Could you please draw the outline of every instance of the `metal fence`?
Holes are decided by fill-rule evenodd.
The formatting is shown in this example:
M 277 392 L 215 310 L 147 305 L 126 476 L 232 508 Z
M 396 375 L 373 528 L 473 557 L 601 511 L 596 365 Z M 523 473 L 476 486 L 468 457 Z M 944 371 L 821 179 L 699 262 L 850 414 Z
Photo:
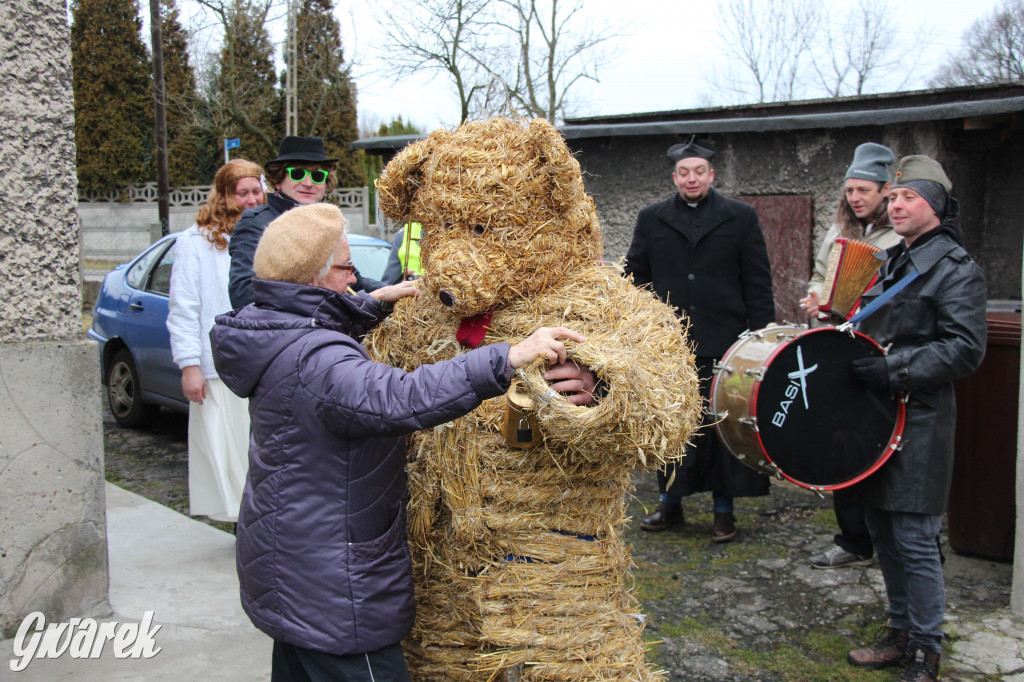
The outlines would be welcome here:
M 79 203 L 147 203 L 155 204 L 159 201 L 157 183 L 151 182 L 127 186 L 121 189 L 101 191 L 87 191 L 79 189 Z M 213 185 L 175 187 L 169 190 L 169 206 L 174 207 L 197 207 L 205 203 Z M 368 211 L 368 188 L 364 186 L 353 188 L 337 188 L 328 195 L 329 200 L 342 208 L 362 208 Z
M 133 257 L 160 236 L 157 188 L 156 183 L 146 183 L 104 192 L 80 191 L 78 208 L 81 228 L 82 258 L 88 261 L 125 262 Z M 352 232 L 379 236 L 370 222 L 368 212 L 368 187 L 336 188 L 327 199 L 341 208 Z M 211 185 L 173 188 L 170 192 L 170 232 L 183 231 L 193 223 L 196 211 L 208 198 Z

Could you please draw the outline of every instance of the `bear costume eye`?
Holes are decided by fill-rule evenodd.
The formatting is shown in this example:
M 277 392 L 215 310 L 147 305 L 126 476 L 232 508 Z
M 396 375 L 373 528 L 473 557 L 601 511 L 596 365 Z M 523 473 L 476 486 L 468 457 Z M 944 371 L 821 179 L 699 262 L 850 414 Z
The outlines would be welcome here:
M 481 224 L 474 224 L 471 228 L 472 233 L 476 236 L 483 236 L 486 231 L 486 227 Z

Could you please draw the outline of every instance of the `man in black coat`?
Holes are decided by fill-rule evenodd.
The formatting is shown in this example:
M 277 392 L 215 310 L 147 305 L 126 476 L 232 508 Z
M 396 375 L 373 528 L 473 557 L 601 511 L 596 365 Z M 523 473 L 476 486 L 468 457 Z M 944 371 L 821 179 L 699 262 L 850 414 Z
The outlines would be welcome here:
M 747 204 L 723 196 L 712 188 L 715 172 L 711 162 L 715 151 L 710 141 L 693 139 L 668 149 L 676 195 L 641 209 L 624 267 L 637 286 L 648 287 L 690 320 L 689 335 L 694 344 L 702 395 L 708 400 L 713 366 L 745 330 L 761 329 L 775 320 L 770 264 L 756 210 Z M 768 479 L 731 456 L 710 426 L 705 425 L 681 464 L 658 474 L 661 503 L 655 513 L 643 520 L 640 528 L 654 532 L 684 521 L 681 498 L 695 492 L 712 491 L 714 503 L 713 542 L 729 542 L 736 536 L 733 497 L 768 495 Z
M 316 203 L 324 200 L 325 196 L 337 186 L 336 163 L 338 159 L 328 158 L 321 137 L 286 136 L 280 144 L 278 157 L 266 164 L 267 180 L 277 190 L 268 196 L 268 203 L 246 211 L 233 229 L 228 248 L 231 260 L 229 275 L 229 296 L 233 308 L 241 308 L 253 302 L 251 283 L 254 253 L 264 230 L 275 218 L 297 206 Z M 362 276 L 356 271 L 357 280 L 354 289 L 370 292 L 382 287 L 383 283 Z

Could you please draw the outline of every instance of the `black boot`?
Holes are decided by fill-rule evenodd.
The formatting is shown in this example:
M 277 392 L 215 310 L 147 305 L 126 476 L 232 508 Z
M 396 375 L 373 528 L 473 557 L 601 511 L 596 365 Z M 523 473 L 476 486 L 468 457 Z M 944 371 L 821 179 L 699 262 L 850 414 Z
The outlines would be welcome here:
M 640 526 L 642 530 L 653 531 L 660 531 L 672 525 L 685 523 L 684 513 L 681 504 L 677 503 L 674 504 L 662 502 L 654 513 L 644 519 Z
M 903 662 L 903 671 L 898 682 L 936 682 L 940 679 L 939 670 L 941 654 L 938 652 L 928 651 L 916 646 L 909 648 Z

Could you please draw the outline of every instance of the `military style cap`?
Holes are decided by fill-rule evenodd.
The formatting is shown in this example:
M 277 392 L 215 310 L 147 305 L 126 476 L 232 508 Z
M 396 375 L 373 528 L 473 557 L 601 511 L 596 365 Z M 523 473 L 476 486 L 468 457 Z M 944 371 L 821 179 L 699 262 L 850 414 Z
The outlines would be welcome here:
M 931 158 L 923 155 L 912 155 L 901 158 L 896 171 L 896 178 L 893 184 L 893 188 L 907 186 L 916 181 L 930 181 L 938 184 L 948 193 L 952 188 L 952 184 L 942 167 L 938 162 Z
M 959 214 L 959 203 L 949 195 L 952 184 L 940 164 L 932 158 L 921 155 L 911 155 L 901 159 L 896 170 L 896 176 L 892 189 L 907 188 L 922 196 L 940 219 L 953 218 Z

